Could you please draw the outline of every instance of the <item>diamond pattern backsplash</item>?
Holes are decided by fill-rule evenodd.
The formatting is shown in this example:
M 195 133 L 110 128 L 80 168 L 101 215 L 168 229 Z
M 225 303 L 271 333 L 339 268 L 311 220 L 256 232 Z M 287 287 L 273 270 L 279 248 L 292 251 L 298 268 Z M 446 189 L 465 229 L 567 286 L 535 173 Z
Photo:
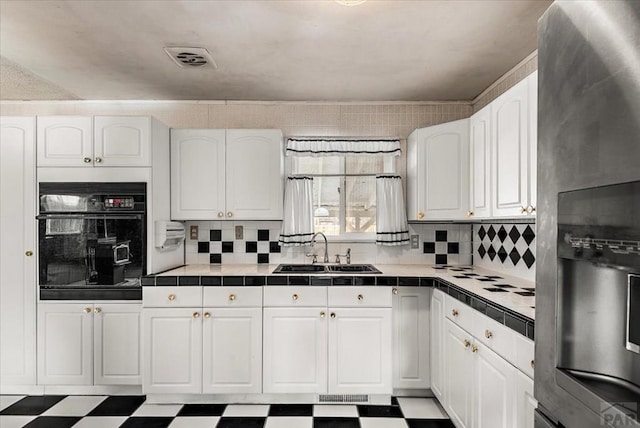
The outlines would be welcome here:
M 535 273 L 535 263 L 536 259 L 535 252 L 535 224 L 475 224 L 473 228 L 474 248 L 474 264 L 490 269 L 504 271 L 510 274 L 527 278 L 532 278 Z

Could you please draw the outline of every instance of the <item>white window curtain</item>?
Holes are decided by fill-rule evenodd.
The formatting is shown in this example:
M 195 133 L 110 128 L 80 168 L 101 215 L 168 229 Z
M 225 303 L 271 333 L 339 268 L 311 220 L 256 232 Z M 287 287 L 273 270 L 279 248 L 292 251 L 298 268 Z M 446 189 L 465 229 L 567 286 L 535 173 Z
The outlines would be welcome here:
M 328 137 L 291 137 L 287 139 L 286 156 L 309 156 L 313 157 L 328 156 L 400 156 L 401 152 L 400 147 L 400 140 L 397 138 L 364 138 L 356 137 L 350 138 Z
M 284 215 L 282 226 L 282 230 L 279 239 L 279 245 L 284 246 L 294 246 L 309 245 L 314 232 L 313 184 L 313 178 L 305 176 L 297 176 L 295 177 L 288 177 L 285 188 Z
M 386 176 L 376 176 L 377 215 L 376 224 L 376 244 L 383 246 L 396 246 L 407 245 L 410 240 L 406 212 L 403 199 L 402 182 L 400 176 Z

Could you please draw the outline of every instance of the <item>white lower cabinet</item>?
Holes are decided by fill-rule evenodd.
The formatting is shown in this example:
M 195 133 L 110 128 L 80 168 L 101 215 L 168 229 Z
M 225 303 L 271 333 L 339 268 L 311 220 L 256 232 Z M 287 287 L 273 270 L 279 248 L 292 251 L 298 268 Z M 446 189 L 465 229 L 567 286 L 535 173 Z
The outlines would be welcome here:
M 516 394 L 515 398 L 516 402 L 515 413 L 514 417 L 516 422 L 515 426 L 519 428 L 534 428 L 534 414 L 538 403 L 534 396 L 534 381 L 520 371 L 516 371 Z
M 203 323 L 203 361 L 202 366 L 203 376 L 202 393 L 260 393 L 262 389 L 262 308 L 205 308 Z
M 473 377 L 474 370 L 472 356 L 470 350 L 470 335 L 447 319 L 444 319 L 444 381 L 446 386 L 444 406 L 457 428 L 472 428 L 473 399 Z
M 444 348 L 444 306 L 445 294 L 439 290 L 433 290 L 431 300 L 431 306 L 430 310 L 431 314 L 430 325 L 430 368 L 431 390 L 436 397 L 441 403 L 445 403 L 445 375 L 444 370 L 445 364 L 444 357 L 445 353 Z
M 273 305 L 264 309 L 264 393 L 354 394 L 392 394 L 391 329 L 391 288 L 363 287 L 344 287 L 308 287 L 297 289 L 293 287 L 270 287 L 265 289 L 265 305 Z M 297 307 L 300 303 L 306 307 Z
M 430 325 L 431 287 L 398 287 L 393 297 L 393 389 L 426 389 L 430 387 Z
M 473 382 L 474 410 L 473 414 L 474 428 L 507 428 L 518 427 L 514 422 L 514 406 L 515 378 L 517 370 L 508 362 L 485 346 L 475 341 L 471 348 L 473 360 L 474 374 Z
M 330 308 L 330 315 L 328 337 L 328 349 L 329 355 L 328 364 L 329 392 L 340 394 L 391 394 L 391 308 Z
M 211 287 L 204 290 L 198 287 L 149 287 L 143 290 L 143 335 L 144 347 L 143 364 L 144 374 L 143 393 L 206 394 L 260 393 L 262 389 L 262 310 L 257 302 L 261 302 L 262 290 L 257 287 Z M 185 307 L 167 307 L 171 305 Z
M 470 311 L 473 319 L 471 326 L 474 332 L 479 324 L 491 326 L 494 321 L 438 290 L 434 290 L 432 299 L 431 318 L 432 346 L 432 390 L 447 412 L 457 428 L 533 428 L 534 414 L 537 403 L 533 396 L 533 380 L 518 368 L 516 352 L 504 343 L 522 344 L 531 340 L 518 337 L 516 332 L 499 330 L 486 330 L 486 336 L 481 340 L 464 328 Z M 523 352 L 533 352 L 533 344 L 528 342 Z M 516 336 L 511 341 L 505 336 L 512 335 Z M 519 359 L 532 358 L 528 355 Z M 445 308 L 455 308 L 449 311 Z M 490 341 L 496 339 L 495 343 Z
M 139 344 L 140 342 L 140 306 L 135 304 L 42 303 L 38 307 L 38 384 L 47 385 L 133 385 L 141 383 Z
M 144 366 L 143 387 L 143 393 L 200 393 L 202 385 L 202 323 L 200 319 L 201 308 L 176 308 L 148 309 L 144 308 L 143 315 L 144 348 L 143 355 Z
M 264 393 L 327 393 L 327 322 L 328 316 L 325 308 L 317 307 L 293 308 L 264 308 L 264 348 L 263 352 L 264 364 Z
M 140 385 L 142 381 L 141 376 L 141 354 L 142 338 L 140 333 L 141 315 L 141 309 L 139 304 L 95 304 L 93 320 L 94 378 L 94 385 Z

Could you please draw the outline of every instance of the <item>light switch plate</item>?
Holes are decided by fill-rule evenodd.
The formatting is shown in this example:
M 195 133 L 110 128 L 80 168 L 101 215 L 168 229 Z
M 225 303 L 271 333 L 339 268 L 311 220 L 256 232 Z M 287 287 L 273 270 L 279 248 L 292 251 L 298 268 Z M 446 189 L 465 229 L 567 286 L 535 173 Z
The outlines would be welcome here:
M 414 249 L 418 249 L 419 247 L 419 235 L 412 235 L 410 236 L 411 248 Z
M 235 228 L 235 239 L 238 240 L 242 240 L 243 238 L 243 226 L 241 225 L 236 225 Z
M 190 228 L 190 239 L 193 240 L 197 240 L 198 238 L 198 226 L 196 225 L 191 225 Z

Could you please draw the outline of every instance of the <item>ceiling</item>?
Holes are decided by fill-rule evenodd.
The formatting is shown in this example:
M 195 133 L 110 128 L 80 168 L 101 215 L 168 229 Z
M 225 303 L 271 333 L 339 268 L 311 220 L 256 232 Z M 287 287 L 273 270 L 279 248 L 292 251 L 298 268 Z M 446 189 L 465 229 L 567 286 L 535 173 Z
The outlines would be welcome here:
M 285 101 L 408 101 L 471 100 L 503 74 L 537 48 L 537 20 L 550 4 L 551 0 L 476 0 L 456 1 L 420 0 L 370 0 L 358 6 L 343 6 L 332 0 L 228 0 L 216 1 L 184 0 L 1 1 L 0 6 L 0 100 L 54 100 L 77 99 L 100 100 L 262 100 Z M 171 46 L 205 47 L 214 59 L 218 67 L 179 68 L 162 49 Z

